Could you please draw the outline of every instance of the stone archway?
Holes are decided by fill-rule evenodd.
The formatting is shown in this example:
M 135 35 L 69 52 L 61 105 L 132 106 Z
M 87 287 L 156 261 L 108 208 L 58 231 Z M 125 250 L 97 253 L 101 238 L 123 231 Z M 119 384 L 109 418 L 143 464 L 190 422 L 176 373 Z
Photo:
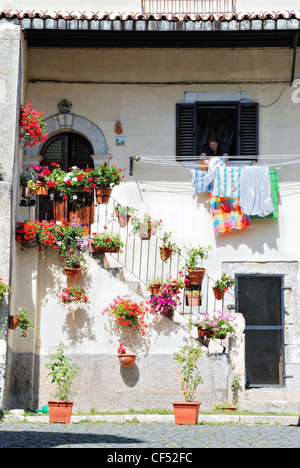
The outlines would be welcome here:
M 85 137 L 90 142 L 93 147 L 94 153 L 92 156 L 95 167 L 102 163 L 105 160 L 111 159 L 112 155 L 108 155 L 108 148 L 105 136 L 100 128 L 92 122 L 84 117 L 73 114 L 56 114 L 45 119 L 47 126 L 47 131 L 48 137 L 54 136 L 56 134 L 67 131 L 71 132 L 75 132 Z M 24 164 L 27 168 L 33 164 L 38 164 L 41 160 L 41 151 L 44 141 L 32 147 L 24 147 Z

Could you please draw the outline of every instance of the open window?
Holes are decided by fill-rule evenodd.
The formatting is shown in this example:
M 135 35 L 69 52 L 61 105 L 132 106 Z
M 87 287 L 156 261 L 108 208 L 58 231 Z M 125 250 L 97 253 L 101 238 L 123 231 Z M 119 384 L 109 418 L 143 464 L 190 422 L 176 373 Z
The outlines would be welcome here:
M 178 161 L 191 160 L 198 159 L 202 148 L 210 134 L 216 135 L 218 139 L 226 144 L 228 151 L 231 160 L 256 160 L 259 153 L 258 142 L 258 103 L 224 102 L 196 102 L 191 104 L 185 103 L 177 104 L 176 109 L 176 157 Z

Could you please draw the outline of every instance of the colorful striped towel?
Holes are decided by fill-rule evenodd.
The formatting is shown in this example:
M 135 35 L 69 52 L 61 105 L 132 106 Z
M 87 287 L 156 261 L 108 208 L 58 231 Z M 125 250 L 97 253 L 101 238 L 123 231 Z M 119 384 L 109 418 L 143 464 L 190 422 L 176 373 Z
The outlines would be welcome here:
M 240 181 L 242 169 L 241 167 L 218 167 L 216 170 L 216 175 L 214 181 L 213 196 L 224 197 L 240 197 Z
M 206 171 L 197 169 L 192 169 L 191 174 L 192 172 L 192 185 L 195 189 L 195 194 L 206 192 L 211 192 L 213 188 L 213 183 L 212 183 L 207 186 L 206 185 L 204 181 L 204 178 L 206 174 Z
M 240 207 L 238 198 L 224 197 L 215 197 L 211 195 L 211 210 L 213 221 L 214 232 L 216 236 L 217 235 L 236 230 L 247 229 L 245 228 L 251 227 L 250 217 L 242 213 Z

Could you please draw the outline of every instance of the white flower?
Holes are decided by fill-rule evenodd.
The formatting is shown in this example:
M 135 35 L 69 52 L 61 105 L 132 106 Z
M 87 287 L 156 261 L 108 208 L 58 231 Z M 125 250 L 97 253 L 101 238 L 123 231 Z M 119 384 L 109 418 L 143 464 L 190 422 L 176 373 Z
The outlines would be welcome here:
M 77 182 L 77 177 L 74 177 L 73 176 L 72 181 Z
M 73 200 L 76 200 L 78 198 L 77 195 L 73 195 Z
M 64 177 L 64 182 L 68 181 L 69 179 L 69 175 L 68 175 Z

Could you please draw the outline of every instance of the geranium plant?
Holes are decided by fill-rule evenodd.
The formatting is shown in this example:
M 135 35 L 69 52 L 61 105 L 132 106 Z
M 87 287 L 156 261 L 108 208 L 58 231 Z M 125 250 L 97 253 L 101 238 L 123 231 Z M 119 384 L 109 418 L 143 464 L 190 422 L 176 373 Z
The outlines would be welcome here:
M 64 260 L 66 269 L 67 268 L 78 269 L 84 270 L 82 271 L 87 271 L 87 262 L 82 252 L 77 249 L 69 248 L 70 249 L 66 249 L 61 255 L 61 258 Z
M 92 189 L 96 187 L 95 181 L 91 174 L 92 170 L 88 168 L 84 169 L 85 170 L 81 169 L 76 166 L 70 167 L 68 172 L 66 172 L 59 167 L 54 162 L 55 166 L 47 182 L 48 186 L 52 188 L 56 191 L 60 193 L 64 199 L 69 199 L 70 201 L 74 201 L 78 199 L 78 194 L 79 192 L 92 194 Z
M 109 166 L 108 161 L 104 161 L 101 166 L 96 168 L 92 170 L 91 175 L 97 188 L 112 188 L 118 185 L 120 185 L 124 178 L 124 176 L 121 176 L 121 169 L 118 169 L 115 165 Z
M 16 241 L 21 241 L 22 244 L 26 244 L 27 242 L 31 242 L 35 241 L 38 242 L 38 232 L 41 226 L 41 224 L 39 220 L 34 220 L 30 221 L 26 221 L 22 223 L 20 222 L 17 223 L 16 234 L 16 238 L 15 236 Z
M 112 232 L 109 232 L 106 231 L 102 233 L 92 233 L 92 236 L 91 241 L 94 245 L 96 248 L 100 248 L 118 251 L 122 251 L 124 244 L 121 240 L 120 234 Z
M 3 302 L 6 295 L 11 294 L 13 292 L 9 285 L 5 284 L 2 279 L 1 277 L 0 279 L 0 302 Z
M 126 354 L 126 349 L 124 345 L 124 343 L 122 340 L 119 345 L 117 350 L 118 354 Z
M 214 285 L 214 286 L 222 291 L 226 291 L 234 285 L 236 281 L 235 280 L 235 279 L 230 276 L 226 276 L 226 274 L 224 273 L 221 278 L 221 279 L 216 281 Z
M 74 286 L 68 286 L 62 287 L 59 291 L 57 298 L 58 298 L 58 302 L 63 305 L 80 304 L 85 304 L 89 303 L 87 291 L 82 286 L 78 285 Z
M 216 339 L 225 336 L 227 333 L 234 334 L 236 333 L 236 327 L 235 325 L 236 317 L 224 311 L 214 311 L 211 315 L 207 313 L 205 314 L 199 314 L 192 316 L 190 323 L 191 323 L 191 326 L 196 326 L 202 329 L 213 333 L 212 339 Z
M 116 323 L 130 328 L 133 330 L 141 330 L 143 335 L 148 327 L 145 321 L 146 320 L 146 316 L 149 311 L 149 307 L 147 302 L 145 301 L 138 302 L 134 301 L 128 296 L 121 297 L 117 296 L 112 303 L 108 307 L 104 309 L 102 313 L 103 315 L 107 313 L 110 318 Z
M 131 222 L 133 227 L 132 232 L 135 235 L 137 235 L 143 239 L 148 239 L 153 235 L 157 234 L 158 230 L 162 228 L 162 220 L 158 220 L 154 219 L 148 214 L 146 213 L 142 219 L 140 218 L 133 218 L 132 222 Z
M 31 147 L 47 139 L 47 123 L 40 117 L 45 113 L 39 110 L 39 112 L 31 108 L 31 103 L 27 103 L 25 106 L 21 106 L 20 111 L 20 119 L 19 123 L 21 128 L 20 135 L 20 141 L 25 143 L 25 145 Z

